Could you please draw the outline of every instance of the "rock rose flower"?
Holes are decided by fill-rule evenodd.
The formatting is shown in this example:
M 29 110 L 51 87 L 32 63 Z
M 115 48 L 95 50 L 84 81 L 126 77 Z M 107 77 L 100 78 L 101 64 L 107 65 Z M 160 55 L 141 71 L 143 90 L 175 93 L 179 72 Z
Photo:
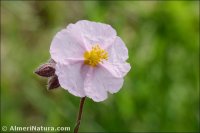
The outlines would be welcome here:
M 122 86 L 124 81 L 123 77 L 127 74 L 131 67 L 126 61 L 128 58 L 128 51 L 124 43 L 121 38 L 117 36 L 116 31 L 109 25 L 101 23 L 94 22 L 82 20 L 74 24 L 70 24 L 64 29 L 57 33 L 53 39 L 51 44 L 50 49 L 51 58 L 56 62 L 55 69 L 55 74 L 57 75 L 59 83 L 61 87 L 67 90 L 72 94 L 79 97 L 88 97 L 92 99 L 97 102 L 104 101 L 107 97 L 107 93 L 115 93 L 119 91 Z

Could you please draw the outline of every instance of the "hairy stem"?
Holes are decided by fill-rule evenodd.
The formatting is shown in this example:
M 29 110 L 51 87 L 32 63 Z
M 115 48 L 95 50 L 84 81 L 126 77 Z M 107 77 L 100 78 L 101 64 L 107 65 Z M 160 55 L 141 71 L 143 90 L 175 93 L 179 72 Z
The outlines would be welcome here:
M 74 133 L 78 133 L 78 130 L 80 125 L 82 113 L 84 102 L 86 97 L 83 97 L 82 99 L 81 97 L 79 109 L 78 116 L 75 128 L 74 129 Z

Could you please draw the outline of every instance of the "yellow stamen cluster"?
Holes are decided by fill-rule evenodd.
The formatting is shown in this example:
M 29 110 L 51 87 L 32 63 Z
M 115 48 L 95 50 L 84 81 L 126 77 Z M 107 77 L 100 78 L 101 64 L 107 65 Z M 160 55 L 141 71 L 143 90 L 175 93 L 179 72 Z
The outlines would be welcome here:
M 107 53 L 104 49 L 100 49 L 102 48 L 97 44 L 98 45 L 94 45 L 91 50 L 92 51 L 86 51 L 84 54 L 84 59 L 85 59 L 84 63 L 93 67 L 95 67 L 101 62 L 104 60 L 108 60 L 108 51 Z

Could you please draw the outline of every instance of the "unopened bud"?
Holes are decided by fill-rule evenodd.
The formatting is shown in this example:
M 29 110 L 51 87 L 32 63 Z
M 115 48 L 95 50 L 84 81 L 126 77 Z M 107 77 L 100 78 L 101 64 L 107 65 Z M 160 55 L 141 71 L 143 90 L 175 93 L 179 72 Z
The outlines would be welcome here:
M 48 83 L 47 89 L 50 90 L 58 88 L 60 86 L 59 81 L 57 75 L 53 75 L 53 76 L 49 78 Z
M 47 63 L 40 66 L 40 67 L 36 69 L 35 73 L 39 75 L 39 76 L 48 77 L 53 76 L 55 73 L 55 65 L 51 63 Z

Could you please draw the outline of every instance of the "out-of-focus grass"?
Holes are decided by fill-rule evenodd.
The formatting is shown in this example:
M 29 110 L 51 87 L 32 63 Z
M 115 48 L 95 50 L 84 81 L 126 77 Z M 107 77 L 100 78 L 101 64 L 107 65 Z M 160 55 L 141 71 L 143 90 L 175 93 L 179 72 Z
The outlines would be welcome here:
M 125 42 L 129 50 L 129 61 L 132 67 L 125 79 L 124 85 L 120 92 L 110 96 L 107 100 L 100 103 L 96 103 L 89 99 L 86 100 L 80 131 L 185 131 L 199 131 L 199 117 L 199 31 L 199 2 L 174 1 L 168 2 L 145 1 L 141 2 L 133 1 L 122 2 L 118 1 L 103 2 L 93 1 L 78 2 L 73 1 L 45 2 L 5 1 L 1 2 L 1 125 L 11 126 L 12 125 L 25 126 L 29 125 L 48 126 L 69 126 L 73 128 L 75 123 L 79 102 L 79 98 L 72 95 L 62 89 L 51 91 L 46 91 L 46 79 L 41 78 L 33 74 L 34 69 L 41 63 L 45 62 L 49 57 L 49 46 L 54 35 L 68 24 L 84 19 L 106 23 L 110 24 L 117 30 L 118 34 Z

